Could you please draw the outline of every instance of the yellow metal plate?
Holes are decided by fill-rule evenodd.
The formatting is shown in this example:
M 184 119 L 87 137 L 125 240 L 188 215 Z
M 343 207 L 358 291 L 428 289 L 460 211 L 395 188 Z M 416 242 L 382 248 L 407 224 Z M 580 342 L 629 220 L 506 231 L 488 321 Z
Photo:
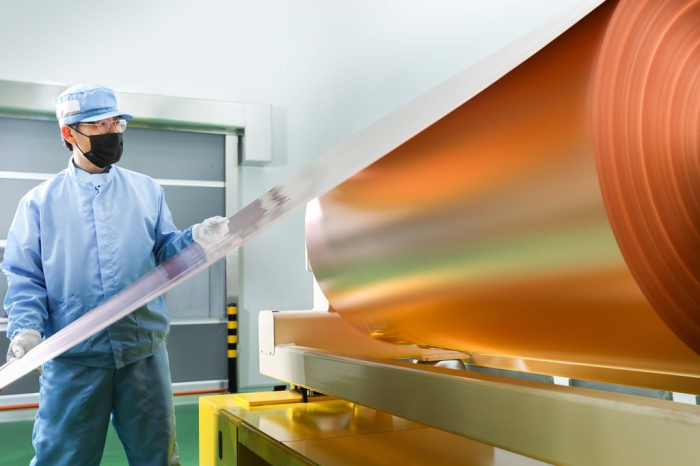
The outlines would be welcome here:
M 233 397 L 235 402 L 246 408 L 258 406 L 292 403 L 296 403 L 301 401 L 301 395 L 297 393 L 288 391 L 276 391 L 272 392 L 264 392 L 246 393 L 234 394 Z

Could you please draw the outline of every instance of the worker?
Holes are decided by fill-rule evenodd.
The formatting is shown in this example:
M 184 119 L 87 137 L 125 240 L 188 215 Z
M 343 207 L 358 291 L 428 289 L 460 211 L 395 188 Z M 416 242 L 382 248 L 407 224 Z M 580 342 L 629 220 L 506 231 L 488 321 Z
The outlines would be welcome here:
M 30 191 L 21 199 L 8 235 L 2 269 L 9 283 L 4 305 L 9 318 L 7 334 L 10 339 L 7 361 L 21 357 L 33 348 L 186 247 L 195 242 L 205 247 L 228 233 L 227 219 L 215 216 L 180 232 L 174 225 L 160 185 L 147 176 L 117 166 L 123 151 L 123 134 L 132 116 L 118 110 L 115 94 L 108 88 L 84 83 L 69 88 L 54 100 L 63 143 L 72 154 L 67 168 Z M 176 441 L 174 410 L 166 341 L 170 322 L 162 295 L 37 369 L 44 372 L 40 378 L 40 400 L 33 433 L 34 457 L 30 465 L 100 465 L 110 418 L 131 465 L 180 465 Z

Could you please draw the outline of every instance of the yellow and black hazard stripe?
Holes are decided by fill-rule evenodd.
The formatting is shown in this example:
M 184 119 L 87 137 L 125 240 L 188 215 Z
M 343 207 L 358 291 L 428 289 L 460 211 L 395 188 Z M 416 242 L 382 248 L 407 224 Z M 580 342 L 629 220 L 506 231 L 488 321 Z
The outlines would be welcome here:
M 228 368 L 229 390 L 230 393 L 235 393 L 237 390 L 237 356 L 238 334 L 237 305 L 234 303 L 230 303 L 227 308 L 227 342 Z

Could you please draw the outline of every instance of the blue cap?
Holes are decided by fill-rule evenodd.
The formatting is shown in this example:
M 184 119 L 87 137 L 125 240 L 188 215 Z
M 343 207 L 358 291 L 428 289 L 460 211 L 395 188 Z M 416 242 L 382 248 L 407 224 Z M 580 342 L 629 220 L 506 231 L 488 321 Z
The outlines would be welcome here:
M 81 122 L 93 122 L 116 116 L 120 116 L 125 119 L 133 119 L 131 115 L 120 112 L 117 108 L 117 102 L 113 91 L 105 87 L 92 84 L 81 84 L 70 87 L 66 90 L 53 101 L 56 108 L 56 115 L 60 126 L 69 125 Z

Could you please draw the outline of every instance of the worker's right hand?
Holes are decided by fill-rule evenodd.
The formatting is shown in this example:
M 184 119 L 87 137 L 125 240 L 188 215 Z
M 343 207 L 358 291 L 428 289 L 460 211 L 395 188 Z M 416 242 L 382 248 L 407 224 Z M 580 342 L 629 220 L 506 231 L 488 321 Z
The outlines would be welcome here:
M 192 227 L 192 234 L 193 240 L 205 248 L 213 244 L 229 232 L 228 227 L 229 219 L 225 217 L 215 216 L 204 220 L 202 223 L 197 224 Z
M 32 330 L 21 330 L 15 334 L 10 343 L 7 354 L 7 360 L 8 364 L 12 360 L 21 358 L 32 349 L 41 343 L 41 335 L 38 331 Z M 34 370 L 40 375 L 42 374 L 42 369 L 39 367 Z

